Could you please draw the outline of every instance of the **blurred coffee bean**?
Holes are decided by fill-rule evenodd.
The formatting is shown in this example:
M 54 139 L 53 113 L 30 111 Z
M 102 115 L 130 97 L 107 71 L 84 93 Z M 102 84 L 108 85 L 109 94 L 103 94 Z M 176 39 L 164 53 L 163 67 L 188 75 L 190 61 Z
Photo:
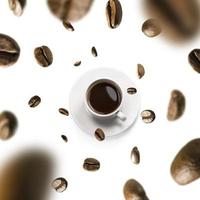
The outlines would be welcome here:
M 36 61 L 37 59 L 38 64 L 42 66 L 43 67 L 47 67 L 51 65 L 53 61 L 53 55 L 50 49 L 46 46 L 43 46 L 35 48 L 34 53 Z
M 26 0 L 8 0 L 9 2 L 9 6 L 10 8 L 16 16 L 21 16 L 24 10 L 26 4 Z
M 200 14 L 200 10 L 199 1 L 197 0 L 169 0 L 165 1 L 161 0 L 145 0 L 145 4 L 148 12 L 150 16 L 158 20 L 162 27 L 162 32 L 164 33 L 167 38 L 172 39 L 176 41 L 181 41 L 192 38 L 199 30 Z
M 88 171 L 96 171 L 100 169 L 100 162 L 97 160 L 93 158 L 89 158 L 85 159 L 83 166 L 84 169 Z
M 66 142 L 68 142 L 68 140 L 67 136 L 63 135 L 61 135 L 61 138 Z
M 151 123 L 155 120 L 156 116 L 154 112 L 151 110 L 146 110 L 142 111 L 141 115 L 143 122 L 147 123 Z
M 9 36 L 2 34 L 0 34 L 0 66 L 4 66 L 3 67 L 11 65 L 17 62 L 18 59 L 20 54 L 20 48 L 15 40 Z
M 191 51 L 188 57 L 189 62 L 193 68 L 196 72 L 200 73 L 200 49 L 195 49 Z
M 133 87 L 131 87 L 127 89 L 127 93 L 131 95 L 136 94 L 137 93 L 137 89 Z
M 105 138 L 105 134 L 103 130 L 99 128 L 97 130 L 96 128 L 95 134 L 95 138 L 100 141 L 103 141 Z
M 169 102 L 168 109 L 167 117 L 169 121 L 174 121 L 180 118 L 183 114 L 185 110 L 185 105 L 186 103 L 185 98 L 182 92 L 177 90 L 173 90 L 171 93 L 171 97 Z
M 82 62 L 80 61 L 76 61 L 74 64 L 75 68 L 76 67 L 80 66 Z
M 17 119 L 14 114 L 8 111 L 5 111 L 0 114 L 0 139 L 2 140 L 6 140 L 8 139 L 14 135 L 17 128 L 17 127 L 18 124 Z
M 117 28 L 120 24 L 122 20 L 122 17 L 123 13 L 121 4 L 119 0 L 109 0 L 107 3 L 106 8 L 106 12 L 107 20 L 109 27 L 115 29 L 113 28 Z
M 195 139 L 186 144 L 179 152 L 174 159 L 171 166 L 171 174 L 173 178 L 177 183 L 181 185 L 185 185 L 190 183 L 194 181 L 199 178 L 200 178 L 200 139 L 198 138 L 199 139 Z
M 153 19 L 149 19 L 143 23 L 142 28 L 142 32 L 148 37 L 154 37 L 160 34 L 161 32 L 161 28 L 157 20 Z
M 29 100 L 28 105 L 32 108 L 37 107 L 41 102 L 41 98 L 38 96 L 36 95 L 34 96 Z
M 126 200 L 149 200 L 143 187 L 140 183 L 133 179 L 128 180 L 125 184 L 123 189 L 124 193 L 124 196 Z
M 62 193 L 63 192 L 67 189 L 68 183 L 64 178 L 61 177 L 56 179 L 52 182 L 52 186 L 56 191 L 57 192 Z
M 69 115 L 68 109 L 67 111 L 65 108 L 59 108 L 60 115 L 61 114 L 62 114 L 66 116 L 70 116 Z
M 95 47 L 92 47 L 91 52 L 94 57 L 97 57 L 98 55 L 97 51 Z
M 70 22 L 63 21 L 63 26 L 69 31 L 73 32 L 74 30 L 74 28 Z
M 137 66 L 137 70 L 138 78 L 141 79 L 145 74 L 145 70 L 143 65 L 139 64 Z
M 134 164 L 139 164 L 140 162 L 140 153 L 137 147 L 134 147 L 131 152 L 131 159 Z
M 92 5 L 93 1 L 94 0 L 48 0 L 47 2 L 50 10 L 52 13 L 63 21 L 69 21 L 71 22 L 79 20 L 83 18 L 89 11 Z

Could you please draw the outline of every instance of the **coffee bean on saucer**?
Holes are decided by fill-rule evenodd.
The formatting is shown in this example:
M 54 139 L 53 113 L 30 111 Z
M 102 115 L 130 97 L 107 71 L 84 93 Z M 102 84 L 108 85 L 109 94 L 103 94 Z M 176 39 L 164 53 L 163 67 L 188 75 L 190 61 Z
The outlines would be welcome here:
M 95 134 L 95 138 L 100 141 L 103 141 L 105 138 L 105 134 L 103 130 L 99 128 L 97 130 L 96 128 Z
M 21 16 L 23 12 L 24 8 L 26 4 L 26 0 L 9 0 L 9 6 L 10 8 L 16 16 Z
M 149 200 L 143 187 L 139 182 L 133 179 L 131 179 L 127 181 L 124 186 L 123 190 L 124 196 L 126 200 Z
M 98 55 L 97 51 L 95 47 L 92 47 L 91 52 L 94 57 L 97 57 Z
M 188 57 L 189 62 L 193 68 L 196 72 L 200 73 L 200 49 L 193 49 L 190 53 Z
M 122 20 L 122 8 L 121 4 L 119 0 L 109 0 L 106 6 L 106 12 L 107 20 L 109 27 L 113 29 L 118 27 L 120 24 Z
M 64 108 L 59 108 L 59 112 L 64 115 L 69 116 L 69 114 L 68 110 L 67 110 Z
M 154 19 L 149 19 L 143 23 L 142 28 L 142 32 L 148 37 L 154 37 L 160 34 L 161 32 L 161 28 L 157 21 Z
M 68 183 L 65 178 L 59 177 L 61 178 L 57 178 L 51 183 L 53 184 L 51 184 L 53 189 L 55 189 L 55 191 L 60 193 L 64 192 L 67 188 L 68 187 Z
M 137 70 L 138 78 L 141 79 L 145 74 L 145 70 L 143 65 L 139 64 L 137 66 Z
M 61 138 L 66 142 L 68 142 L 68 140 L 67 136 L 63 135 L 61 135 Z
M 174 90 L 171 92 L 171 96 L 168 107 L 167 117 L 169 121 L 174 121 L 180 118 L 183 114 L 185 110 L 185 105 L 186 103 L 185 98 L 182 92 L 178 90 Z
M 34 96 L 29 100 L 28 105 L 32 108 L 37 107 L 41 102 L 41 98 L 38 96 L 36 95 Z
M 69 31 L 73 32 L 74 30 L 74 28 L 70 22 L 63 21 L 63 26 Z
M 200 139 L 198 138 L 199 139 L 195 139 L 186 144 L 179 152 L 174 159 L 171 166 L 171 174 L 173 178 L 177 183 L 181 185 L 185 185 L 190 183 L 200 178 Z
M 140 162 L 140 153 L 137 147 L 134 147 L 131 152 L 131 159 L 134 164 L 139 164 Z
M 74 64 L 75 68 L 76 67 L 80 66 L 82 62 L 80 61 L 76 61 Z
M 88 171 L 96 171 L 100 169 L 100 162 L 97 160 L 93 158 L 88 158 L 84 160 L 83 168 Z
M 146 110 L 142 111 L 141 115 L 143 122 L 147 123 L 151 123 L 155 120 L 156 116 L 154 112 L 151 110 Z
M 127 93 L 131 95 L 136 94 L 137 93 L 137 89 L 133 87 L 131 87 L 127 89 Z
M 20 48 L 15 40 L 9 36 L 2 34 L 0 34 L 0 66 L 5 67 L 11 65 L 12 65 L 17 62 L 18 59 L 20 55 Z
M 36 61 L 37 59 L 38 64 L 42 66 L 42 67 L 46 67 L 50 66 L 53 62 L 53 55 L 50 49 L 46 46 L 43 46 L 35 48 L 34 53 Z

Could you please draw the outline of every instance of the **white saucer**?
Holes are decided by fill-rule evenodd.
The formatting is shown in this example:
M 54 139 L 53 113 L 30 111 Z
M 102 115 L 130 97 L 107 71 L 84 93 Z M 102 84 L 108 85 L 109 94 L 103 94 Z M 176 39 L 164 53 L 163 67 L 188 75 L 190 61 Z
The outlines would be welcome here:
M 92 70 L 84 74 L 75 84 L 72 88 L 70 95 L 69 103 L 69 107 L 72 117 L 81 130 L 94 136 L 94 133 L 97 128 L 101 128 L 105 133 L 106 137 L 117 135 L 123 132 L 131 126 L 135 121 L 138 115 L 140 107 L 140 98 L 138 93 L 131 95 L 127 93 L 127 88 L 132 87 L 137 88 L 130 78 L 123 73 L 114 69 L 108 68 L 97 68 L 99 69 Z M 116 118 L 105 120 L 98 119 L 91 114 L 86 110 L 84 102 L 85 102 L 85 93 L 87 89 L 91 83 L 98 79 L 103 79 L 101 78 L 110 79 L 117 83 L 121 88 L 123 95 L 122 106 L 121 111 L 125 114 L 127 118 L 125 121 L 121 121 L 120 119 Z

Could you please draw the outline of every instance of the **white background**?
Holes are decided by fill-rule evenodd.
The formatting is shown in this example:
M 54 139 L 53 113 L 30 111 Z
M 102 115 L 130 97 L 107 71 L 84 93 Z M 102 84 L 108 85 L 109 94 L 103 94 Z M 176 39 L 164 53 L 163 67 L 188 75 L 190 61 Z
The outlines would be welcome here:
M 94 2 L 91 12 L 82 20 L 73 24 L 76 32 L 68 32 L 62 25 L 49 11 L 45 0 L 29 0 L 24 13 L 21 17 L 17 17 L 10 11 L 6 0 L 0 0 L 0 32 L 12 36 L 19 44 L 21 48 L 20 60 L 12 67 L 0 69 L 0 110 L 9 110 L 15 113 L 19 121 L 19 125 L 16 135 L 8 141 L 0 143 L 0 169 L 12 154 L 24 149 L 32 147 L 45 148 L 54 156 L 56 167 L 54 177 L 64 176 L 69 182 L 68 190 L 61 194 L 51 191 L 51 200 L 77 199 L 98 200 L 107 199 L 124 200 L 122 189 L 126 179 L 135 178 L 143 185 L 149 198 L 156 200 L 179 199 L 186 200 L 191 199 L 195 200 L 199 199 L 199 180 L 187 186 L 178 186 L 170 176 L 170 166 L 174 157 L 181 147 L 192 139 L 199 137 L 199 119 L 200 103 L 199 87 L 200 83 L 199 74 L 194 71 L 187 62 L 187 54 L 194 48 L 199 48 L 200 38 L 195 39 L 189 44 L 177 46 L 165 40 L 162 35 L 152 39 L 145 37 L 141 31 L 141 25 L 147 18 L 143 10 L 141 1 L 135 1 L 125 0 L 121 1 L 123 8 L 123 21 L 119 28 L 112 30 L 108 28 L 105 15 L 105 6 L 108 0 L 98 0 Z M 100 143 L 90 136 L 82 132 L 74 123 L 71 117 L 62 116 L 58 112 L 58 108 L 63 107 L 68 108 L 68 101 L 70 89 L 77 79 L 85 72 L 96 67 L 111 67 L 119 69 L 130 76 L 139 87 L 142 99 L 142 110 L 151 109 L 155 111 L 157 118 L 153 124 L 145 124 L 139 119 L 133 128 L 123 136 L 105 141 Z M 166 118 L 167 108 L 171 89 L 179 89 L 186 95 L 187 105 L 184 116 L 176 122 L 168 122 Z M 48 68 L 42 68 L 37 64 L 33 55 L 34 48 L 41 45 L 46 45 L 50 47 L 54 55 L 54 63 Z M 101 169 L 97 172 L 93 173 L 82 170 L 83 160 L 87 157 L 95 157 L 101 161 Z M 138 146 L 141 153 L 141 164 L 137 166 L 133 165 L 130 159 L 130 152 L 134 146 Z M 42 99 L 42 103 L 37 107 L 32 109 L 27 105 L 28 101 L 33 95 L 39 95 Z M 139 81 L 136 74 L 136 63 L 141 63 L 145 66 L 146 76 Z M 92 46 L 96 46 L 99 55 L 96 59 L 91 55 L 90 50 Z M 61 133 L 67 135 L 69 142 L 65 144 L 60 137 Z M 82 65 L 76 68 L 72 64 L 78 60 L 82 60 Z

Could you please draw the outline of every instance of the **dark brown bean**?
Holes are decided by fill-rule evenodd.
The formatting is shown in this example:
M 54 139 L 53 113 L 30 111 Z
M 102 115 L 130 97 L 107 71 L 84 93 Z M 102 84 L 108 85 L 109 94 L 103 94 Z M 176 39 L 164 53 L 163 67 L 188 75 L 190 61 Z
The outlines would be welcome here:
M 63 21 L 63 26 L 69 31 L 73 32 L 74 30 L 74 28 L 70 22 Z
M 100 169 L 100 162 L 97 160 L 93 158 L 88 158 L 84 160 L 83 168 L 88 171 L 96 171 Z
M 67 110 L 64 108 L 59 108 L 59 112 L 64 115 L 69 116 L 69 114 L 68 110 Z
M 74 66 L 78 67 L 79 66 L 80 66 L 82 62 L 80 61 L 76 61 L 74 64 Z
M 145 74 L 145 70 L 143 65 L 139 64 L 137 66 L 137 70 L 138 78 L 141 79 Z
M 185 105 L 186 103 L 185 98 L 182 92 L 178 90 L 174 90 L 171 92 L 171 96 L 168 107 L 167 117 L 169 121 L 173 121 L 179 119 L 183 114 L 185 110 Z
M 161 32 L 161 28 L 157 20 L 153 19 L 149 19 L 143 23 L 142 27 L 142 31 L 146 36 L 150 37 L 154 37 L 160 34 Z
M 179 152 L 174 159 L 171 166 L 171 174 L 173 178 L 177 183 L 181 185 L 185 185 L 190 183 L 194 181 L 199 178 L 200 178 L 200 139 L 198 138 L 199 139 L 195 139 L 186 144 Z
M 63 135 L 61 135 L 61 138 L 66 142 L 68 142 L 68 140 L 67 136 Z
M 24 10 L 26 4 L 26 0 L 9 0 L 9 6 L 10 8 L 16 16 L 21 16 Z
M 127 89 L 127 93 L 131 95 L 136 94 L 137 93 L 137 89 L 133 87 L 131 87 Z
M 200 73 L 200 49 L 195 49 L 191 51 L 188 57 L 189 62 L 193 68 L 196 72 Z
M 53 55 L 50 49 L 46 46 L 43 46 L 35 48 L 34 53 L 36 61 L 37 59 L 38 64 L 42 66 L 42 67 L 46 67 L 50 66 L 53 62 Z
M 147 123 L 151 123 L 155 120 L 156 116 L 154 112 L 151 110 L 146 110 L 142 111 L 141 115 L 143 122 Z
M 65 178 L 59 177 L 61 178 L 56 178 L 52 183 L 52 188 L 54 188 L 56 192 L 62 193 L 63 192 L 67 189 L 68 185 L 68 183 Z
M 97 57 L 98 55 L 97 51 L 95 47 L 92 47 L 91 52 L 94 57 Z
M 99 128 L 97 130 L 96 128 L 95 134 L 95 138 L 100 141 L 103 141 L 105 138 L 105 134 L 103 130 Z
M 140 162 L 140 153 L 137 147 L 134 147 L 131 152 L 131 159 L 134 164 L 139 164 Z
M 41 98 L 38 96 L 36 95 L 34 96 L 29 100 L 28 105 L 32 108 L 37 107 L 41 102 Z

